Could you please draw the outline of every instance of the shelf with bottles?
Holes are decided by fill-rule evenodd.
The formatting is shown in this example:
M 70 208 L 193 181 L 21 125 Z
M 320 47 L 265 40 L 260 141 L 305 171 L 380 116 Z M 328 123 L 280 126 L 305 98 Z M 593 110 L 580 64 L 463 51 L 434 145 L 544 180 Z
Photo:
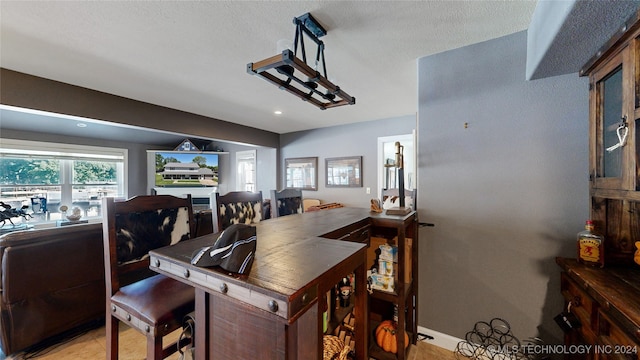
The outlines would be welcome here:
M 355 353 L 356 344 L 355 335 L 356 331 L 355 306 L 356 302 L 355 291 L 355 279 L 354 274 L 350 274 L 342 278 L 342 280 L 323 295 L 321 310 L 323 313 L 323 335 L 332 335 L 342 341 L 344 345 L 349 347 L 348 359 L 355 359 Z
M 334 334 L 336 328 L 338 328 L 344 324 L 346 319 L 352 315 L 355 303 L 355 299 L 351 295 L 351 300 L 348 306 L 343 307 L 338 305 L 336 308 L 335 302 L 331 301 L 333 292 L 331 291 L 325 295 L 325 301 L 329 300 L 326 305 L 324 309 L 324 316 L 325 320 L 323 330 L 325 334 Z

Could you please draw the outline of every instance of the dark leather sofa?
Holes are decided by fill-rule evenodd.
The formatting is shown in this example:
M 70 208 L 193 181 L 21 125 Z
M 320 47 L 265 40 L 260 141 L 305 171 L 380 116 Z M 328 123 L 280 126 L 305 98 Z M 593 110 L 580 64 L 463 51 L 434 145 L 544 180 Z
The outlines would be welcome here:
M 42 342 L 47 339 L 76 328 L 82 325 L 103 319 L 105 315 L 105 294 L 102 228 L 100 223 L 65 226 L 45 229 L 19 231 L 3 234 L 0 238 L 0 292 L 0 346 L 6 356 Z

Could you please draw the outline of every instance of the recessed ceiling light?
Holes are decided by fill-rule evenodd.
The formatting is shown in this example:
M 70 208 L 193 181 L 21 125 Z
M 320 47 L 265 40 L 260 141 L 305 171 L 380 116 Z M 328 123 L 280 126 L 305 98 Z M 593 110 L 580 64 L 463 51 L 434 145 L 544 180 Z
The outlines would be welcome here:
M 274 114 L 277 115 L 281 115 L 282 113 L 282 111 L 278 110 L 274 111 Z
M 76 124 L 77 126 L 78 127 L 83 128 L 87 127 L 87 124 L 86 123 L 82 123 L 80 122 Z

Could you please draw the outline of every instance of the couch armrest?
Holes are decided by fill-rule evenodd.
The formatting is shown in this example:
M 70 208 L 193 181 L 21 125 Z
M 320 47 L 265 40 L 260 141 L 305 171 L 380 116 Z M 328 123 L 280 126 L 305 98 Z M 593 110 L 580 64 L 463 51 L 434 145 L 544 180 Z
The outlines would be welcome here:
M 0 239 L 0 275 L 2 292 L 0 300 L 1 317 L 0 322 L 1 344 L 6 355 L 35 344 L 49 337 L 60 333 L 87 322 L 104 316 L 105 297 L 103 247 L 102 242 L 102 227 L 100 223 L 44 229 L 20 231 L 3 235 Z

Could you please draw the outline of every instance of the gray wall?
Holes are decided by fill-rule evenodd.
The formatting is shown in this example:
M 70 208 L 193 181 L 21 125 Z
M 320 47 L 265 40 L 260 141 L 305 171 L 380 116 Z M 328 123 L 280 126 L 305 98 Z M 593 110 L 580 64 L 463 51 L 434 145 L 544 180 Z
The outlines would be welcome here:
M 90 118 L 170 132 L 189 134 L 205 139 L 220 139 L 214 143 L 218 144 L 226 151 L 233 151 L 228 155 L 222 156 L 220 160 L 221 178 L 227 190 L 221 187 L 222 192 L 235 190 L 235 151 L 257 148 L 258 172 L 258 189 L 268 194 L 269 190 L 276 187 L 276 177 L 275 173 L 279 135 L 274 133 L 147 103 L 121 97 L 6 69 L 0 68 L 2 80 L 0 84 L 1 104 Z M 125 148 L 129 149 L 128 188 L 128 196 L 147 194 L 147 157 L 146 150 L 173 150 L 164 146 L 147 145 L 104 140 L 2 129 L 1 137 L 53 142 Z M 5 116 L 12 116 L 9 111 Z
M 284 134 L 280 138 L 280 160 L 278 174 L 278 189 L 284 188 L 284 159 L 300 157 L 318 157 L 318 191 L 303 191 L 303 197 L 320 199 L 323 203 L 338 202 L 348 206 L 369 208 L 371 198 L 378 198 L 377 190 L 377 141 L 378 137 L 409 134 L 415 129 L 416 121 L 415 115 L 402 117 L 352 124 Z M 363 187 L 345 188 L 326 188 L 325 183 L 325 158 L 363 155 L 362 171 L 363 175 Z M 371 187 L 371 194 L 366 194 L 366 187 Z M 340 109 L 335 109 L 337 115 Z
M 191 135 L 202 138 L 256 145 L 274 148 L 278 148 L 278 134 L 225 121 L 139 101 L 35 76 L 6 69 L 0 67 L 0 102 L 5 105 L 101 120 L 146 128 Z
M 419 96 L 418 123 L 419 161 L 418 200 L 421 221 L 436 223 L 434 228 L 421 228 L 420 269 L 421 273 L 419 325 L 461 338 L 479 321 L 500 317 L 508 321 L 519 339 L 540 336 L 548 343 L 560 343 L 562 334 L 551 318 L 563 308 L 559 287 L 559 270 L 554 261 L 555 256 L 575 256 L 575 234 L 582 229 L 588 216 L 588 80 L 575 74 L 530 81 L 525 81 L 526 31 L 512 35 L 419 59 L 418 64 Z

